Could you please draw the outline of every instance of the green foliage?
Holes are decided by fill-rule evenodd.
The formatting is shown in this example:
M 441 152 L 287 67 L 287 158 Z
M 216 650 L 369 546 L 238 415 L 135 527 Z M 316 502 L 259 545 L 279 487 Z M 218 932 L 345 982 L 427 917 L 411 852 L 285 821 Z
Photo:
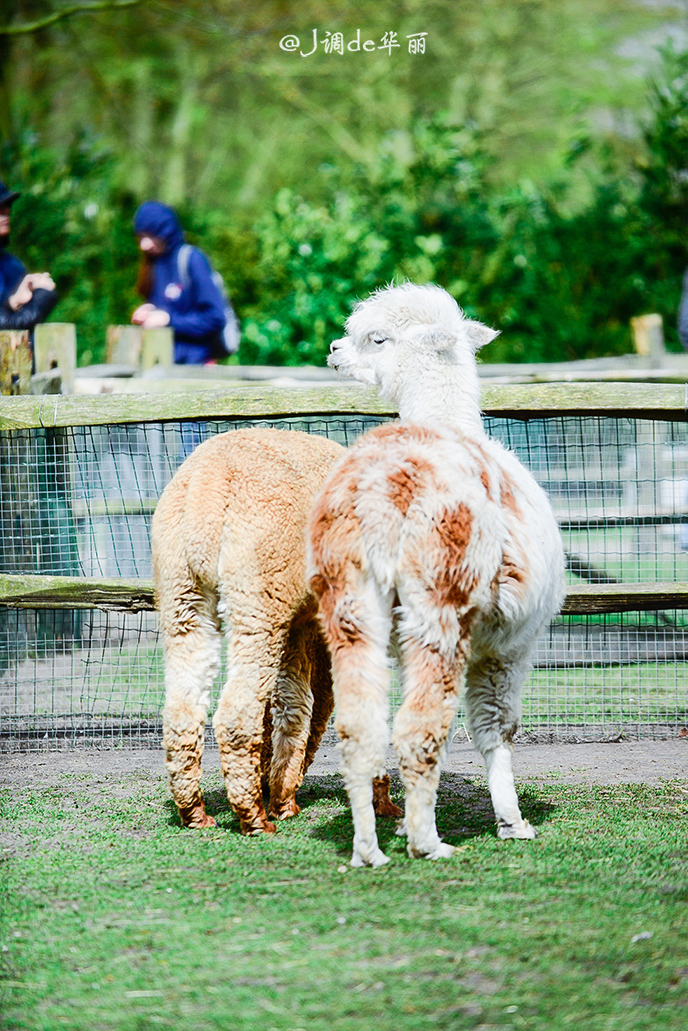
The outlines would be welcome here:
M 362 211 L 360 198 L 341 194 L 332 198 L 330 204 L 316 207 L 285 189 L 278 194 L 273 210 L 255 227 L 260 255 L 253 272 L 262 286 L 259 303 L 245 321 L 242 361 L 280 364 L 321 363 L 334 336 L 341 335 L 341 325 L 358 293 L 378 285 L 384 273 L 384 259 L 388 244 Z
M 487 273 L 481 284 L 480 308 L 504 333 L 483 354 L 483 359 L 521 361 L 553 361 L 627 352 L 630 348 L 629 319 L 644 310 L 646 302 L 634 264 L 639 241 L 625 236 L 624 207 L 617 184 L 596 186 L 591 205 L 573 215 L 565 214 L 555 192 L 515 190 L 501 206 L 503 230 L 498 248 L 490 255 Z
M 338 336 L 355 300 L 387 282 L 406 278 L 421 282 L 444 280 L 445 248 L 442 231 L 447 220 L 456 234 L 463 234 L 467 259 L 482 215 L 482 201 L 465 204 L 478 177 L 467 151 L 474 146 L 469 135 L 439 122 L 419 121 L 411 134 L 396 133 L 385 139 L 371 164 L 350 166 L 345 172 L 326 166 L 321 171 L 325 201 L 316 206 L 286 188 L 279 193 L 271 210 L 255 225 L 259 257 L 252 275 L 260 285 L 259 304 L 247 312 L 241 356 L 251 362 L 322 363 L 333 337 Z
M 383 140 L 372 162 L 340 172 L 322 169 L 324 203 L 316 207 L 284 190 L 256 230 L 260 253 L 254 269 L 262 286 L 259 307 L 250 312 L 243 355 L 250 361 L 322 361 L 330 339 L 339 335 L 352 300 L 385 283 L 400 278 L 443 284 L 466 310 L 504 331 L 482 354 L 485 361 L 547 361 L 623 353 L 631 349 L 629 320 L 648 310 L 663 314 L 668 347 L 679 348 L 674 326 L 682 272 L 686 262 L 685 227 L 688 223 L 688 170 L 685 157 L 688 134 L 688 56 L 666 51 L 661 79 L 650 87 L 651 113 L 644 130 L 646 153 L 634 177 L 600 159 L 583 204 L 574 201 L 569 170 L 589 158 L 587 141 L 571 149 L 567 167 L 548 183 L 520 185 L 504 193 L 491 185 L 492 160 L 486 155 L 480 134 L 438 118 L 416 121 L 408 133 L 394 132 Z
M 679 348 L 674 326 L 686 253 L 685 228 L 688 223 L 688 171 L 685 157 L 688 140 L 688 55 L 666 49 L 657 79 L 648 86 L 648 114 L 642 129 L 642 149 L 629 165 L 581 135 L 572 141 L 563 166 L 536 182 L 502 186 L 486 129 L 445 116 L 415 116 L 380 137 L 377 143 L 349 160 L 322 163 L 305 178 L 303 190 L 282 184 L 257 218 L 247 209 L 230 217 L 226 206 L 191 192 L 177 206 L 190 240 L 206 250 L 224 277 L 244 327 L 239 360 L 245 363 L 321 364 L 357 298 L 386 283 L 402 279 L 438 283 L 448 289 L 467 312 L 499 328 L 503 333 L 482 353 L 484 361 L 547 361 L 627 352 L 631 348 L 629 319 L 650 310 L 663 314 L 669 347 Z M 0 154 L 2 178 L 25 192 L 15 208 L 13 247 L 31 269 L 48 268 L 56 278 L 62 299 L 52 318 L 77 323 L 81 363 L 103 361 L 106 325 L 126 322 L 138 299 L 133 291 L 138 260 L 130 225 L 144 178 L 121 190 L 122 155 L 104 146 L 101 135 L 82 133 L 59 148 L 28 128 L 5 143 Z
M 589 204 L 573 214 L 566 214 L 567 191 L 558 183 L 540 189 L 521 187 L 503 195 L 488 188 L 490 165 L 478 135 L 436 119 L 416 121 L 410 134 L 395 133 L 384 139 L 372 164 L 354 167 L 345 174 L 323 169 L 325 202 L 317 207 L 285 190 L 278 195 L 274 207 L 256 227 L 259 255 L 253 274 L 260 285 L 259 304 L 248 312 L 242 358 L 251 362 L 322 362 L 331 339 L 339 335 L 353 300 L 388 282 L 400 279 L 443 284 L 467 311 L 505 331 L 484 353 L 484 360 L 547 361 L 629 351 L 629 319 L 645 309 L 647 294 L 642 277 L 644 242 L 641 232 L 629 234 L 629 200 L 620 183 L 603 181 L 594 186 Z
M 681 278 L 688 262 L 688 52 L 676 53 L 670 46 L 663 51 L 662 72 L 649 87 L 649 113 L 644 126 L 645 151 L 637 162 L 639 189 L 635 217 L 630 219 L 636 237 L 644 241 L 643 260 L 639 265 L 639 274 L 643 277 L 645 290 L 652 300 L 652 310 L 663 314 L 670 339 L 678 349 L 675 321 Z
M 669 46 L 663 52 L 663 72 L 661 78 L 651 84 L 649 92 L 650 115 L 644 130 L 646 152 L 639 164 L 641 175 L 640 206 L 647 216 L 648 230 L 654 225 L 654 239 L 663 241 L 664 247 L 685 256 L 688 221 L 688 52 L 677 53 Z
M 12 248 L 31 271 L 50 271 L 57 283 L 60 300 L 51 321 L 74 322 L 78 328 L 79 358 L 81 365 L 103 361 L 105 357 L 105 332 L 108 325 L 126 322 L 137 301 L 133 288 L 138 260 L 135 241 L 131 230 L 132 198 L 117 191 L 112 184 L 113 156 L 99 150 L 97 141 L 82 137 L 74 141 L 66 151 L 60 153 L 46 147 L 35 133 L 26 131 L 12 144 L 5 144 L 0 153 L 4 179 L 23 191 L 13 210 Z

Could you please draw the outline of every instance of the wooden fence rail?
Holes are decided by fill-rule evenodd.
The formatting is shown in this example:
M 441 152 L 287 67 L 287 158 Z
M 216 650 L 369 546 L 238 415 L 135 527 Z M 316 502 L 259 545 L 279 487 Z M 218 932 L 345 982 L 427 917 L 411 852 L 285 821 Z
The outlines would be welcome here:
M 225 390 L 157 394 L 16 396 L 0 398 L 0 431 L 37 428 L 178 421 L 182 420 L 298 417 L 302 416 L 371 415 L 395 416 L 395 409 L 380 399 L 375 389 L 354 386 L 274 387 L 257 384 L 236 386 Z M 482 405 L 485 415 L 521 420 L 576 416 L 599 416 L 688 422 L 688 382 L 681 384 L 578 383 L 482 385 Z
M 395 411 L 373 390 L 356 386 L 323 385 L 286 388 L 257 384 L 194 393 L 156 394 L 7 396 L 0 398 L 0 433 L 31 429 L 155 423 L 201 419 L 266 419 L 358 415 L 395 417 Z M 482 403 L 485 415 L 522 421 L 566 417 L 600 416 L 613 418 L 688 422 L 688 384 L 563 383 L 551 384 L 493 384 L 483 382 Z M 153 583 L 145 580 L 110 580 L 26 574 L 20 571 L 0 577 L 0 607 L 109 608 L 131 611 L 153 609 Z M 593 584 L 569 589 L 563 611 L 565 615 L 688 608 L 688 583 L 663 582 L 647 584 Z M 647 513 L 617 513 L 598 520 L 600 526 L 675 521 L 677 516 Z M 136 513 L 151 509 L 149 499 L 142 500 Z M 118 501 L 102 501 L 105 514 Z
M 94 608 L 132 612 L 155 610 L 153 581 L 149 579 L 117 578 L 110 579 L 17 574 L 0 574 L 0 606 L 11 608 L 46 609 L 85 609 Z M 656 582 L 639 584 L 621 583 L 569 587 L 561 613 L 565 615 L 580 615 L 614 613 L 634 611 L 658 611 L 670 609 L 688 609 L 688 582 Z

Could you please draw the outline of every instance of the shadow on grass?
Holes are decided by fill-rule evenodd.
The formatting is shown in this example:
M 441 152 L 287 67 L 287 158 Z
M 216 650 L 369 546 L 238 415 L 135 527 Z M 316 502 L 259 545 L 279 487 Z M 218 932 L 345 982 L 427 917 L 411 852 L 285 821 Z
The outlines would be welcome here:
M 486 786 L 477 785 L 457 774 L 445 772 L 441 778 L 437 799 L 436 816 L 438 831 L 442 839 L 455 846 L 484 835 L 496 836 L 496 825 L 490 796 Z M 328 815 L 326 808 L 317 824 L 311 831 L 312 835 L 335 846 L 337 853 L 349 857 L 353 835 L 353 825 L 347 795 L 340 775 L 326 775 L 311 779 L 298 795 L 304 816 L 311 807 L 316 811 L 329 804 L 336 803 L 338 811 Z M 519 794 L 523 816 L 533 825 L 540 826 L 550 818 L 557 806 L 540 798 L 532 787 L 524 787 Z M 404 840 L 396 836 L 396 820 L 379 817 L 377 821 L 378 840 L 383 851 L 395 843 L 405 852 Z M 390 796 L 403 808 L 404 791 L 400 779 L 392 776 Z
M 486 786 L 474 783 L 455 773 L 443 772 L 437 796 L 436 817 L 438 831 L 442 839 L 455 846 L 484 835 L 497 836 L 491 799 Z M 313 824 L 309 832 L 312 836 L 335 846 L 337 854 L 348 857 L 353 837 L 353 826 L 348 799 L 341 774 L 308 775 L 296 797 L 302 812 L 296 819 L 301 823 L 308 821 Z M 239 820 L 230 807 L 223 787 L 205 789 L 204 796 L 207 812 L 217 820 L 218 829 L 240 834 Z M 548 821 L 557 806 L 539 797 L 535 787 L 527 785 L 520 789 L 519 796 L 523 816 L 537 827 Z M 396 820 L 379 816 L 377 820 L 377 831 L 380 847 L 385 851 L 396 843 L 401 851 L 405 851 L 404 839 L 396 837 Z M 398 776 L 392 776 L 390 792 L 392 799 L 403 808 L 404 788 Z M 165 804 L 169 814 L 168 825 L 179 828 L 181 824 L 176 806 L 171 798 Z

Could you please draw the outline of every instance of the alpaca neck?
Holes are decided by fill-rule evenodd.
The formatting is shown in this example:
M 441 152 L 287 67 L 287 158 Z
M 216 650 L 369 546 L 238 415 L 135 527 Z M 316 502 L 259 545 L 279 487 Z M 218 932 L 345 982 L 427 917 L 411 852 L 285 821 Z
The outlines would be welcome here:
M 463 433 L 484 434 L 480 408 L 480 384 L 474 367 L 440 366 L 442 367 L 409 370 L 409 374 L 396 399 L 400 421 L 439 428 L 453 429 Z

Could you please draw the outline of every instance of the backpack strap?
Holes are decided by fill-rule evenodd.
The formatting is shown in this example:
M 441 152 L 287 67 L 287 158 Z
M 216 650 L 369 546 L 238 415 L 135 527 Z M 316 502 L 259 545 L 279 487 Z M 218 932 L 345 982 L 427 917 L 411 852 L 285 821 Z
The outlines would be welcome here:
M 189 272 L 189 265 L 191 254 L 193 250 L 192 245 L 184 243 L 179 249 L 177 259 L 178 271 L 179 277 L 184 288 L 188 287 L 190 281 Z

